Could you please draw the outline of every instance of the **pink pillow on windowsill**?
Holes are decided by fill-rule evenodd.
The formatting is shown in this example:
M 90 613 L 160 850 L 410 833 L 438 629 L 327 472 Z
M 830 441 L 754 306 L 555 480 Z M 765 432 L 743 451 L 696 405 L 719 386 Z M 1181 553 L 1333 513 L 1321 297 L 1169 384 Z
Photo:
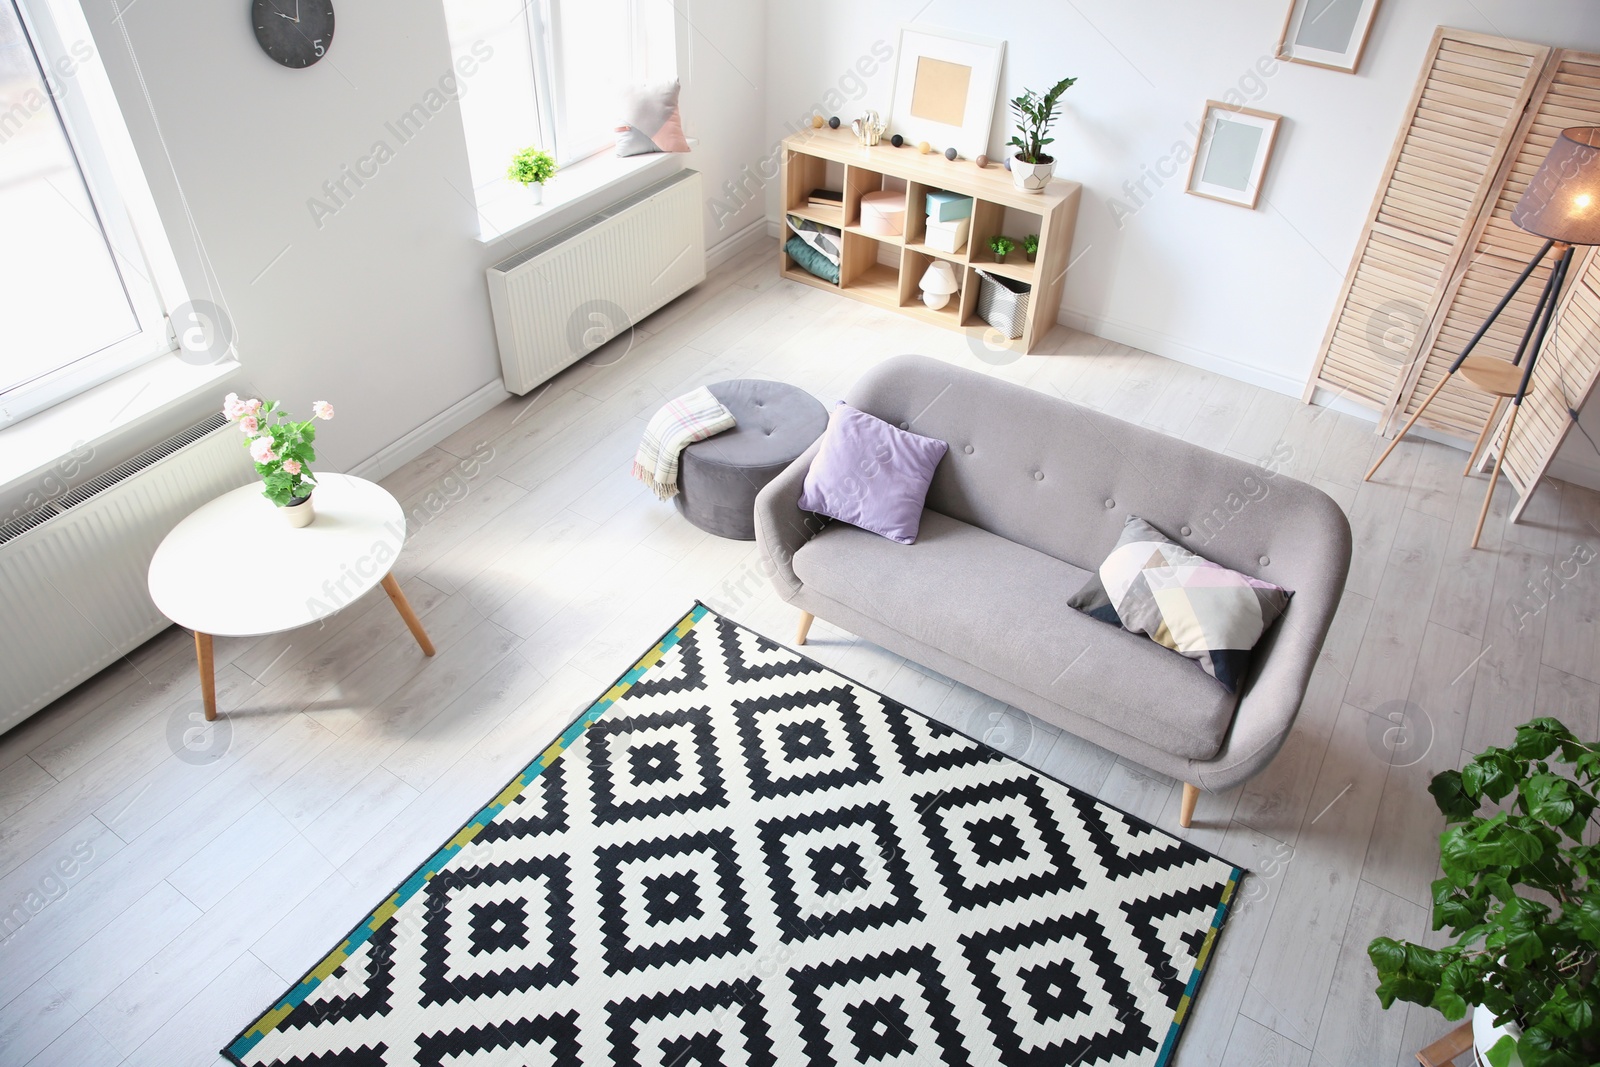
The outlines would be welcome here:
M 673 153 L 690 151 L 683 129 L 679 104 L 680 82 L 675 81 L 664 85 L 631 89 L 624 105 L 626 124 L 617 126 L 616 156 L 623 157 L 662 152 Z
M 841 402 L 833 409 L 818 452 L 805 477 L 798 504 L 801 509 L 831 517 L 904 544 L 913 544 L 920 527 L 920 519 L 934 472 L 948 449 L 946 442 L 908 432 Z

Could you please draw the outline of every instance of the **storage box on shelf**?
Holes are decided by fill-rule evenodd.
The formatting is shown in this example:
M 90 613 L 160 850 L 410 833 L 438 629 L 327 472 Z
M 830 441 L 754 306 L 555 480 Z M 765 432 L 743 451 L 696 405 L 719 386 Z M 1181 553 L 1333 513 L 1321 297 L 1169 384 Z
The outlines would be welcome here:
M 1066 276 L 1081 190 L 1077 182 L 1054 179 L 1042 195 L 1017 192 L 1004 168 L 994 164 L 984 170 L 967 160 L 948 161 L 938 154 L 922 155 L 910 147 L 896 149 L 886 140 L 871 148 L 860 145 L 849 131 L 825 129 L 798 132 L 784 141 L 781 185 L 785 212 L 842 230 L 843 255 L 838 286 L 809 274 L 782 251 L 780 270 L 786 278 L 837 292 L 926 321 L 996 339 L 993 330 L 978 316 L 979 268 L 1030 286 L 1021 335 L 1008 343 L 1019 351 L 1032 351 L 1054 324 Z M 959 290 L 942 309 L 929 309 L 922 300 L 920 281 L 935 258 L 954 264 Z M 863 198 L 874 193 L 868 211 L 888 198 L 886 193 L 899 193 L 903 233 L 883 233 L 881 217 L 863 226 Z M 843 201 L 838 209 L 813 209 L 806 204 L 812 189 L 842 189 Z M 1018 245 L 1002 265 L 995 262 L 988 239 L 1004 234 Z M 1023 236 L 1039 234 L 1036 262 L 1027 262 L 1021 248 Z M 929 235 L 929 218 L 947 227 L 944 235 Z M 965 223 L 965 239 L 955 240 L 957 219 Z

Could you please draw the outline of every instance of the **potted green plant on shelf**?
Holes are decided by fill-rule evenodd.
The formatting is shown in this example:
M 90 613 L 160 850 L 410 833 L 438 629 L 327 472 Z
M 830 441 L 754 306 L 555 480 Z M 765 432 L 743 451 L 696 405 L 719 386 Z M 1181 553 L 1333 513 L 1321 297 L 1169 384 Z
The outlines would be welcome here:
M 313 420 L 329 420 L 335 415 L 332 405 L 325 401 L 314 402 L 312 420 L 294 421 L 288 418 L 276 401 L 263 401 L 255 398 L 241 399 L 234 393 L 229 393 L 223 403 L 223 414 L 239 426 L 257 472 L 263 479 L 263 496 L 279 508 L 290 525 L 299 528 L 309 525 L 315 516 L 311 499 L 316 482 L 309 466 L 317 459 L 313 444 L 316 434 Z
M 513 158 L 507 172 L 508 178 L 521 183 L 533 193 L 533 203 L 538 204 L 542 203 L 542 185 L 553 176 L 557 169 L 556 161 L 549 153 L 531 145 L 517 153 Z
M 1600 801 L 1600 744 L 1584 742 L 1554 718 L 1539 718 L 1517 728 L 1511 748 L 1489 747 L 1461 768 L 1436 775 L 1429 789 L 1448 826 L 1440 838 L 1442 877 L 1432 884 L 1433 929 L 1448 929 L 1454 940 L 1438 949 L 1380 936 L 1367 949 L 1379 978 L 1376 992 L 1385 1009 L 1397 1000 L 1431 1006 L 1453 1021 L 1472 1011 L 1474 1047 L 1482 1061 L 1497 1067 L 1576 1067 L 1600 1062 L 1600 986 L 1595 983 L 1600 953 L 1600 847 L 1583 841 Z
M 1029 234 L 1023 238 L 1023 246 L 1026 256 L 1027 261 L 1031 263 L 1035 262 L 1039 244 L 1039 236 L 1036 234 Z
M 1019 132 L 1006 143 L 1017 150 L 1009 163 L 1014 185 L 1020 191 L 1042 194 L 1054 173 L 1056 159 L 1046 149 L 1055 140 L 1048 135 L 1050 128 L 1059 116 L 1061 96 L 1076 83 L 1076 78 L 1064 78 L 1043 95 L 1029 89 L 1008 103 L 1016 121 Z
M 988 245 L 995 258 L 996 264 L 1003 264 L 1007 256 L 1015 247 L 1015 242 L 1008 237 L 1000 235 L 989 238 Z

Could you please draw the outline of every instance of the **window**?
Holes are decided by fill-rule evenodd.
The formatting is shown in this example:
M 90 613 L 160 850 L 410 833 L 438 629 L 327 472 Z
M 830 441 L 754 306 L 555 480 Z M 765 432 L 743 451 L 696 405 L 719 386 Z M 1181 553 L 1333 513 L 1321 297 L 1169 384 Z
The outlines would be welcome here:
M 80 11 L 58 0 L 0 0 L 0 234 L 0 416 L 2 427 L 174 348 L 147 248 L 166 249 L 164 237 L 136 226 L 120 181 L 124 174 L 149 199 L 136 163 L 126 172 L 131 148 Z M 123 167 L 115 165 L 119 150 L 103 137 L 109 123 L 124 142 Z
M 677 77 L 676 48 L 677 16 L 671 0 L 444 0 L 450 39 L 460 79 L 461 108 L 475 190 L 500 184 L 513 154 L 533 143 L 547 150 L 563 167 L 608 148 L 614 142 L 621 94 L 630 85 L 659 84 Z

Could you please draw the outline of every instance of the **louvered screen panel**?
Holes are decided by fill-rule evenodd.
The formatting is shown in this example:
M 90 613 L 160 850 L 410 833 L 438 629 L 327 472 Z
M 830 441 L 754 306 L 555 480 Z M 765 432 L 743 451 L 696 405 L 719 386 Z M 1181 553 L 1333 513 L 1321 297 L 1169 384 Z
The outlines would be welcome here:
M 1426 357 L 1414 370 L 1400 401 L 1388 410 L 1391 427 L 1419 406 L 1542 243 L 1542 239 L 1515 226 L 1509 216 L 1563 127 L 1600 123 L 1600 56 L 1561 51 L 1537 84 L 1484 218 L 1477 225 L 1469 257 L 1446 291 L 1442 309 L 1425 344 Z M 1544 261 L 1474 350 L 1474 354 L 1509 359 L 1514 355 L 1555 257 L 1552 253 Z M 1452 381 L 1426 411 L 1422 423 L 1468 439 L 1476 437 L 1494 402 L 1461 381 Z M 1518 419 L 1528 418 L 1527 403 Z
M 1551 337 L 1536 365 L 1529 391 L 1518 416 L 1502 470 L 1519 492 L 1512 514 L 1513 522 L 1520 515 L 1539 479 L 1544 475 L 1571 426 L 1568 410 L 1581 410 L 1600 374 L 1600 254 L 1593 249 L 1579 249 L 1571 269 L 1578 277 L 1569 281 Z
M 1440 297 L 1490 191 L 1517 121 L 1549 52 L 1546 47 L 1442 27 L 1435 34 L 1404 125 L 1395 143 L 1306 392 L 1308 401 L 1315 387 L 1329 388 L 1380 411 L 1394 405 L 1412 366 L 1412 354 L 1437 312 Z

